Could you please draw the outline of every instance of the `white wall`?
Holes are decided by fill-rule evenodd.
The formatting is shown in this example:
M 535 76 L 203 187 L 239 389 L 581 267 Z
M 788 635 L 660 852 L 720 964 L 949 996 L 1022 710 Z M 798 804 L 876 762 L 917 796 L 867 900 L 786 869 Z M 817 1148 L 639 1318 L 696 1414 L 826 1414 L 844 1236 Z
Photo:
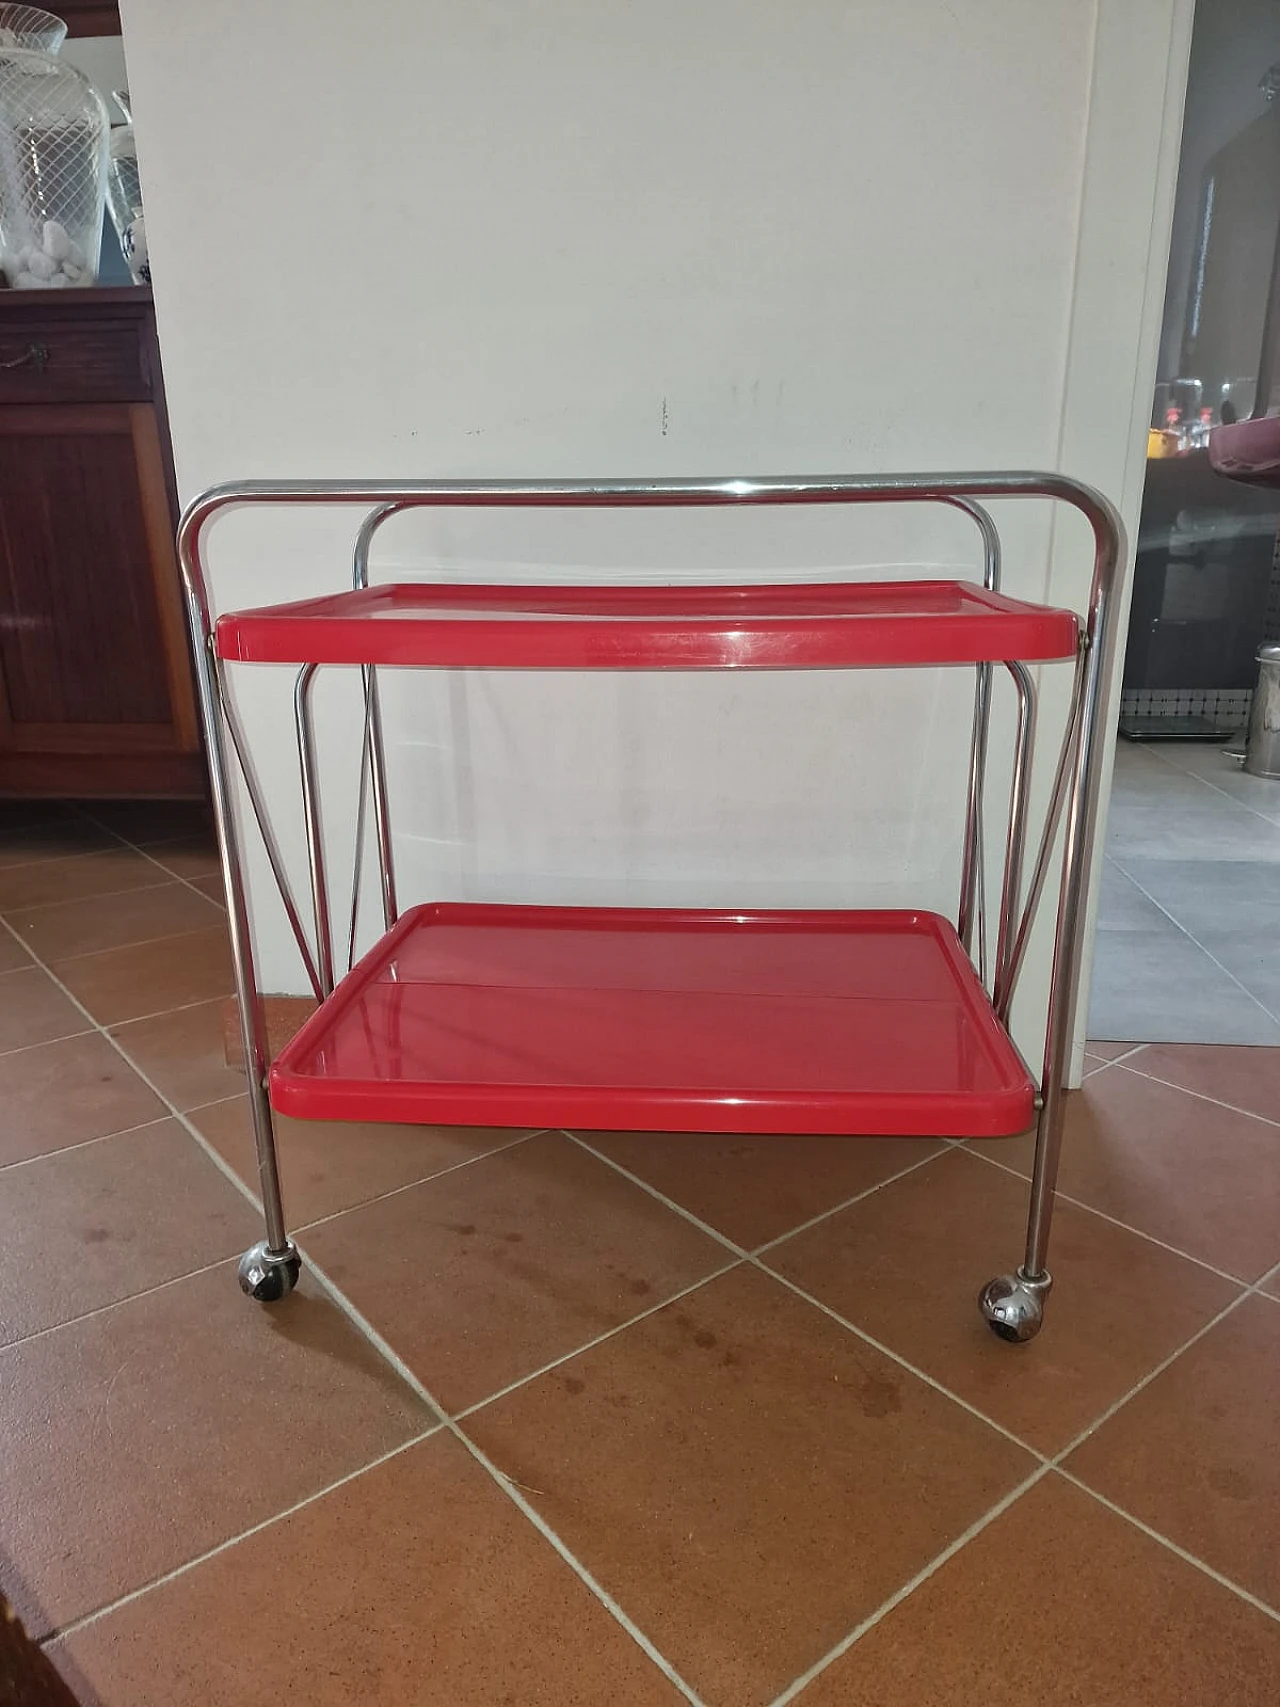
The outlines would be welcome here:
M 1186 0 L 705 0 L 383 1 L 359 14 L 335 0 L 124 0 L 123 9 L 178 475 L 184 494 L 235 476 L 757 473 L 1063 465 L 1129 502 L 1135 395 L 1150 385 L 1169 196 L 1170 90 L 1185 51 Z M 412 678 L 398 683 L 390 705 L 405 889 L 419 895 L 813 904 L 895 899 L 953 907 L 969 684 L 958 673 L 850 678 Z M 750 515 L 442 516 L 393 523 L 381 569 L 515 575 L 836 574 L 842 566 L 973 566 L 973 542 L 955 516 Z M 354 516 L 219 523 L 215 564 L 222 607 L 343 584 Z M 1009 589 L 1083 599 L 1088 573 L 1080 535 L 1060 528 L 1051 564 L 1048 519 L 1025 508 L 1010 517 Z M 286 801 L 294 778 L 285 679 L 242 672 L 242 699 L 273 799 Z M 353 688 L 334 682 L 324 729 L 344 773 L 325 796 L 333 827 L 348 824 L 357 746 Z M 264 986 L 300 989 L 300 968 L 258 876 Z M 1034 1050 L 1047 961 L 1039 943 L 1019 1035 Z M 301 875 L 297 819 L 287 845 Z

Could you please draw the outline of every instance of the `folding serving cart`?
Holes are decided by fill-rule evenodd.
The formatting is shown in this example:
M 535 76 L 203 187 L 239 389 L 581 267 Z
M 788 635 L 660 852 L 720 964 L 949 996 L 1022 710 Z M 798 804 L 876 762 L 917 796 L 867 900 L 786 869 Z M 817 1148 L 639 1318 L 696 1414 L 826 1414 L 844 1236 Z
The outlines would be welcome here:
M 267 1235 L 240 1262 L 242 1288 L 269 1302 L 293 1287 L 301 1265 L 283 1211 L 271 1110 L 300 1118 L 693 1132 L 928 1134 L 956 1138 L 1037 1132 L 1024 1262 L 982 1289 L 981 1311 L 1000 1337 L 1023 1342 L 1038 1332 L 1051 1279 L 1046 1260 L 1080 952 L 1086 868 L 1101 760 L 1100 705 L 1108 670 L 1121 525 L 1105 497 L 1056 474 L 989 474 L 729 480 L 245 483 L 214 488 L 190 505 L 179 538 L 228 908 Z M 923 911 L 732 911 L 505 906 L 434 902 L 400 910 L 377 678 L 383 668 L 590 670 L 854 669 L 943 665 L 976 669 L 957 922 Z M 983 580 L 693 587 L 369 584 L 370 544 L 388 518 L 418 506 L 631 507 L 937 503 L 963 511 L 982 540 Z M 362 505 L 350 592 L 213 617 L 204 563 L 208 523 L 234 505 Z M 334 665 L 361 669 L 365 707 L 350 945 L 353 949 L 365 802 L 372 804 L 385 934 L 359 962 L 339 976 L 321 828 L 311 697 L 317 670 Z M 295 715 L 311 892 L 310 929 L 295 902 L 227 685 L 230 664 L 296 665 Z M 271 1065 L 258 993 L 229 758 L 233 750 L 319 1008 Z M 1073 505 L 1093 528 L 1093 573 L 1087 615 L 1012 599 L 1000 592 L 1001 540 L 985 500 L 1034 497 Z M 1066 806 L 1046 1043 L 1038 1086 L 1009 1037 L 1008 1014 Z M 994 665 L 1009 671 L 1018 703 L 995 952 L 988 954 L 983 804 Z M 1074 671 L 1068 715 L 1039 847 L 1023 881 L 1037 687 L 1030 667 L 1060 663 Z

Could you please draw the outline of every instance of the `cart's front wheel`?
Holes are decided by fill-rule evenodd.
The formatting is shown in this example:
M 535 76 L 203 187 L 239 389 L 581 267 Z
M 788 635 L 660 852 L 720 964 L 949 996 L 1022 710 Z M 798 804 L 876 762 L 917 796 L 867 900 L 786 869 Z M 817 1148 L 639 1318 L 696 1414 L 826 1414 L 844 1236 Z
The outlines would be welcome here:
M 1016 1273 L 1000 1276 L 988 1282 L 979 1295 L 981 1312 L 994 1334 L 1010 1343 L 1025 1343 L 1035 1337 L 1043 1324 L 1044 1302 L 1052 1285 L 1052 1278 L 1047 1271 L 1039 1277 L 1030 1277 L 1020 1268 Z
M 261 1241 L 241 1256 L 238 1268 L 238 1278 L 242 1290 L 257 1301 L 269 1303 L 278 1301 L 293 1289 L 300 1275 L 301 1263 L 298 1253 L 290 1242 L 284 1252 L 273 1252 L 266 1241 Z

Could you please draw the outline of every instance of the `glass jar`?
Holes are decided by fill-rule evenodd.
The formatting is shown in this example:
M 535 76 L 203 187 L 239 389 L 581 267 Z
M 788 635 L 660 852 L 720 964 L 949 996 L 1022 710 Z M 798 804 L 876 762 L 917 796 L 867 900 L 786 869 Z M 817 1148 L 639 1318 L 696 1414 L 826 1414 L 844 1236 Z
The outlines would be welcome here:
M 122 254 L 136 284 L 150 284 L 151 278 L 146 241 L 138 163 L 128 91 L 113 91 L 112 97 L 127 121 L 111 129 L 109 141 L 109 161 L 107 175 L 107 206 L 119 240 Z
M 60 289 L 95 282 L 104 210 L 109 126 L 105 105 L 86 76 L 56 57 L 68 30 L 63 20 L 29 5 L 0 3 L 0 264 L 11 286 L 22 289 Z

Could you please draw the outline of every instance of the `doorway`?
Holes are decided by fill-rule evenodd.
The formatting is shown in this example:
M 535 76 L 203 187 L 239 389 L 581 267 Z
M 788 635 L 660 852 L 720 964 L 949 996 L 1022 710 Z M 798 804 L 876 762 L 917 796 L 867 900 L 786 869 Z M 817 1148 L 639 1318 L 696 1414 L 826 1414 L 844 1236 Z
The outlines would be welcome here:
M 1246 735 L 1261 643 L 1280 641 L 1280 494 L 1222 479 L 1210 466 L 1207 437 L 1219 425 L 1275 412 L 1280 400 L 1280 0 L 1219 0 L 1196 8 L 1161 343 L 1122 686 L 1112 801 L 1101 886 L 1089 1030 L 1105 1041 L 1280 1044 L 1280 779 L 1246 772 Z

